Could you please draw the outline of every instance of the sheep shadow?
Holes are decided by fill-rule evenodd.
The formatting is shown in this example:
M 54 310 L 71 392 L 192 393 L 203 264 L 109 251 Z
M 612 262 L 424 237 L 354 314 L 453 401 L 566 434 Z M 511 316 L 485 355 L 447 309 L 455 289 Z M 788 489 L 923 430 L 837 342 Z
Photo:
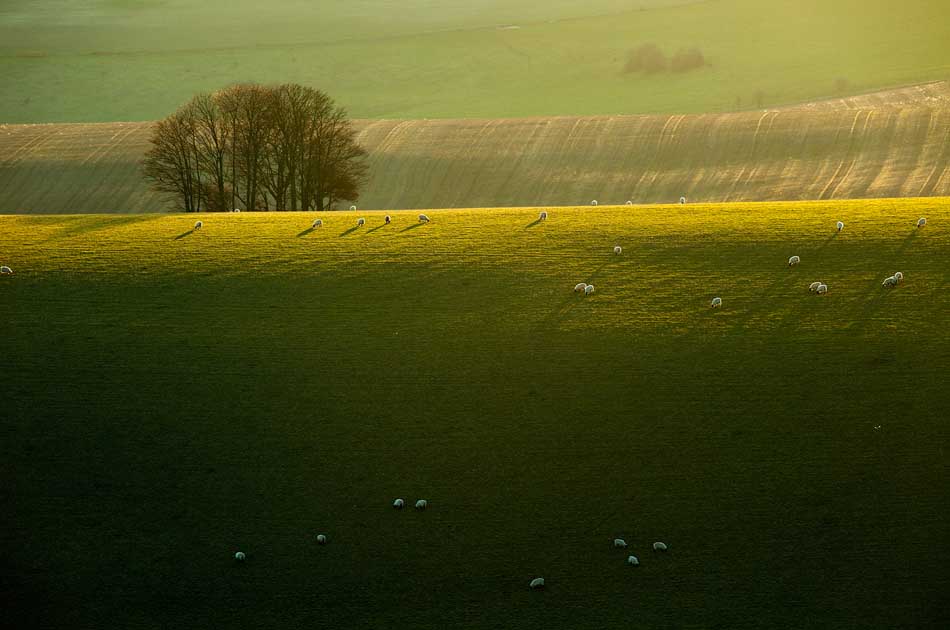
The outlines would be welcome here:
M 898 256 L 902 255 L 912 244 L 914 240 L 918 237 L 919 233 L 919 228 L 915 228 L 913 232 L 908 235 L 901 244 L 896 252 Z
M 361 226 L 354 226 L 346 230 L 339 235 L 339 237 L 345 237 L 357 231 L 360 227 Z
M 301 238 L 306 236 L 311 233 L 316 229 L 312 227 L 310 227 L 297 234 L 297 238 Z
M 526 225 L 524 228 L 526 230 L 536 226 L 544 221 L 540 218 L 538 218 Z
M 546 316 L 538 327 L 537 333 L 549 327 L 551 323 L 563 321 L 566 317 L 577 305 L 577 303 L 586 297 L 582 294 L 575 292 L 555 307 L 550 314 Z
M 112 216 L 97 218 L 81 215 L 65 217 L 50 224 L 62 226 L 58 233 L 51 235 L 42 242 L 50 242 L 61 239 L 68 238 L 118 226 L 123 226 L 141 222 L 154 220 L 162 218 L 162 213 L 121 216 Z
M 383 228 L 387 226 L 387 224 L 383 223 L 383 224 L 368 230 L 367 233 L 368 234 L 372 233 Z
M 823 249 L 838 238 L 839 232 L 835 231 L 835 232 L 831 234 L 828 238 L 823 241 L 818 249 Z
M 611 263 L 609 262 L 605 262 L 588 275 L 584 282 L 588 284 L 593 284 L 594 279 Z
M 193 228 L 173 238 L 175 239 L 172 240 L 181 240 L 189 236 L 195 232 L 196 230 Z
M 402 232 L 406 232 L 412 230 L 413 230 L 426 224 L 424 222 L 420 222 L 415 224 L 414 224 L 407 227 L 399 231 Z

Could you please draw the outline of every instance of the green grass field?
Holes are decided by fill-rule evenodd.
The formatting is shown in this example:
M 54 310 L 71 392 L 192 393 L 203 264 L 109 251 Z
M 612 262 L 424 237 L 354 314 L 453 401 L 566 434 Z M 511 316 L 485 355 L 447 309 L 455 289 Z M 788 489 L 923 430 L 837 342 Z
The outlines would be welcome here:
M 688 2 L 673 0 L 506 1 L 418 0 L 397 3 L 374 0 L 309 3 L 298 0 L 259 2 L 112 1 L 92 0 L 63 1 L 13 0 L 0 9 L 0 122 L 99 122 L 152 120 L 165 116 L 197 92 L 217 89 L 237 81 L 292 81 L 324 89 L 358 118 L 499 118 L 531 116 L 645 113 L 696 113 L 754 109 L 937 79 L 950 76 L 950 4 L 929 0 L 802 0 L 797 1 L 727 0 Z M 705 68 L 684 74 L 639 75 L 622 72 L 630 50 L 652 41 L 670 55 L 681 48 L 700 47 L 709 63 Z
M 0 580 L 17 627 L 247 628 L 930 628 L 948 622 L 947 466 L 950 347 L 950 199 L 807 203 L 554 209 L 543 224 L 532 209 L 433 211 L 428 226 L 402 211 L 385 227 L 380 213 L 366 213 L 367 227 L 355 231 L 355 213 L 327 213 L 323 229 L 308 230 L 313 214 L 207 216 L 201 232 L 190 232 L 194 216 L 0 216 L 0 261 L 17 273 L 1 276 L 0 395 L 2 402 Z M 643 565 L 632 570 L 609 542 L 624 536 Z M 391 510 L 394 497 L 429 499 L 428 512 Z M 905 284 L 884 292 L 881 279 L 902 270 Z M 827 297 L 811 295 L 806 286 L 819 278 L 831 287 Z M 589 299 L 570 291 L 579 280 L 597 285 Z M 545 576 L 545 592 L 529 592 L 529 579 Z M 648 549 L 658 539 L 671 545 L 666 555 Z M 231 557 L 239 548 L 249 555 L 241 567 Z M 803 257 L 797 269 L 784 264 L 792 253 Z M 721 311 L 707 308 L 716 294 L 724 300 Z M 313 543 L 319 531 L 330 537 L 324 548 Z

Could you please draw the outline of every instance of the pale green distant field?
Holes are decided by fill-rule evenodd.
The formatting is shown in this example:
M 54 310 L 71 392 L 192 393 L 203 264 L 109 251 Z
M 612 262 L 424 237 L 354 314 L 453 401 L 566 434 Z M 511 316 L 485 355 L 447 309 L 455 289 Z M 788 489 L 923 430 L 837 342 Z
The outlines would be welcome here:
M 163 116 L 195 92 L 214 89 L 238 81 L 296 81 L 326 90 L 358 118 L 495 117 L 634 113 L 713 112 L 782 104 L 950 76 L 950 4 L 931 0 L 813 0 L 789 1 L 733 0 L 686 2 L 671 0 L 558 2 L 494 1 L 325 2 L 209 3 L 161 2 L 48 2 L 16 0 L 0 9 L 0 122 L 41 122 L 148 120 Z M 685 74 L 627 75 L 622 70 L 630 49 L 653 41 L 669 54 L 686 47 L 700 47 L 709 65 Z

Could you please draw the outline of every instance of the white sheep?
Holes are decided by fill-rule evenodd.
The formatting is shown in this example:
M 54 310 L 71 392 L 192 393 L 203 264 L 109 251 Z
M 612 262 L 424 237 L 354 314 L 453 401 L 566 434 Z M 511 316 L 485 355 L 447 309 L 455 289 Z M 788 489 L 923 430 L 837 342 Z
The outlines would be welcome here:
M 633 205 L 633 204 L 632 200 L 627 200 L 625 205 Z
M 841 232 L 842 231 L 844 227 L 844 223 L 843 222 L 839 220 L 836 224 L 837 232 Z
M 350 207 L 350 211 L 356 211 L 357 209 L 356 205 L 351 205 Z
M 14 273 L 12 269 L 8 266 L 4 265 L 5 266 L 0 266 L 0 274 L 8 274 L 12 275 Z
M 538 221 L 545 221 L 548 217 L 548 213 L 545 211 L 541 211 L 539 217 Z
M 895 276 L 892 276 L 885 278 L 881 286 L 885 288 L 890 288 L 894 287 L 898 284 L 898 280 Z
M 712 307 L 710 308 L 717 308 L 721 307 L 722 301 L 721 297 L 714 297 L 711 302 L 710 306 Z
M 896 279 L 897 283 L 901 283 L 903 280 L 903 273 L 898 271 L 893 274 L 893 277 Z
M 390 215 L 385 215 L 384 220 L 385 224 L 388 225 L 391 223 L 392 219 Z
M 317 535 L 316 540 L 318 544 L 323 545 L 327 543 L 327 539 L 326 535 L 322 534 L 318 534 L 320 535 Z
M 532 589 L 539 589 L 545 587 L 545 582 L 544 578 L 538 577 L 530 580 L 529 587 Z
M 200 230 L 203 226 L 203 222 L 200 220 L 198 220 L 194 225 L 193 231 L 194 230 Z
M 638 559 L 635 555 L 629 555 L 626 561 L 628 565 L 637 566 L 639 566 L 640 563 Z
M 621 538 L 615 538 L 613 541 L 613 546 L 616 548 L 626 548 L 627 544 L 625 540 Z
M 241 562 L 245 561 L 246 557 L 245 553 L 240 551 L 239 551 L 235 553 L 234 558 L 236 561 Z
M 618 245 L 617 245 L 613 248 L 613 252 L 617 255 L 623 254 L 622 253 L 622 247 Z
M 365 219 L 361 217 L 357 219 L 357 226 L 360 227 L 364 225 L 365 225 Z
M 592 294 L 595 290 L 594 285 L 587 285 L 584 290 L 585 296 L 588 296 Z
M 794 266 L 799 264 L 800 262 L 800 257 L 797 255 L 792 255 L 788 260 L 788 266 Z
M 403 499 L 401 498 L 396 498 L 393 503 L 393 507 L 396 509 L 401 509 L 404 507 L 405 503 Z
M 236 208 L 232 210 L 234 211 L 232 212 L 236 213 L 240 213 L 241 211 L 241 210 Z
M 596 206 L 598 205 L 598 201 L 595 199 L 596 200 L 592 200 L 590 205 L 592 206 Z
M 819 295 L 823 295 L 827 293 L 828 291 L 828 287 L 826 284 L 822 283 L 816 289 L 816 294 Z
M 415 508 L 418 510 L 423 510 L 427 508 L 427 500 L 423 499 L 419 499 L 415 504 Z
M 916 226 L 917 228 L 921 228 L 925 226 L 928 220 L 924 217 L 922 217 L 918 219 Z
M 428 216 L 424 214 L 420 214 L 418 218 L 419 222 L 426 223 L 428 223 L 430 220 Z
M 819 281 L 818 281 L 811 283 L 809 286 L 809 291 L 814 292 L 815 292 L 822 283 Z
M 654 542 L 653 545 L 653 549 L 656 551 L 665 551 L 669 548 L 668 547 L 665 543 L 661 542 Z
M 685 204 L 686 202 L 686 198 L 685 196 L 681 196 L 679 200 L 680 205 L 681 204 Z
M 586 283 L 582 282 L 577 284 L 576 284 L 574 288 L 574 292 L 581 292 L 585 291 L 588 285 Z
M 315 219 L 312 224 L 312 228 L 315 229 L 322 226 L 324 224 L 323 223 L 322 219 Z

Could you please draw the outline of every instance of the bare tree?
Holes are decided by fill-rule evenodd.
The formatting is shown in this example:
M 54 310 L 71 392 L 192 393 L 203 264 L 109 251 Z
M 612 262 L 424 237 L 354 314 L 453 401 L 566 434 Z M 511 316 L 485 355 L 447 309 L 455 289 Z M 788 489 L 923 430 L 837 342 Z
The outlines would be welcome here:
M 200 175 L 194 152 L 194 140 L 195 128 L 194 113 L 191 107 L 185 106 L 155 125 L 151 139 L 152 147 L 146 154 L 143 164 L 144 173 L 151 180 L 158 191 L 167 193 L 177 200 L 178 209 L 188 212 L 200 212 L 201 204 Z
M 335 106 L 330 98 L 320 91 L 294 84 L 276 86 L 237 85 L 213 94 L 200 94 L 172 115 L 156 125 L 152 139 L 153 147 L 146 159 L 145 172 L 159 190 L 176 196 L 185 211 L 217 211 L 233 208 L 239 199 L 248 210 L 298 210 L 329 209 L 339 200 L 357 201 L 367 175 L 366 152 L 356 141 L 356 134 L 343 109 Z

